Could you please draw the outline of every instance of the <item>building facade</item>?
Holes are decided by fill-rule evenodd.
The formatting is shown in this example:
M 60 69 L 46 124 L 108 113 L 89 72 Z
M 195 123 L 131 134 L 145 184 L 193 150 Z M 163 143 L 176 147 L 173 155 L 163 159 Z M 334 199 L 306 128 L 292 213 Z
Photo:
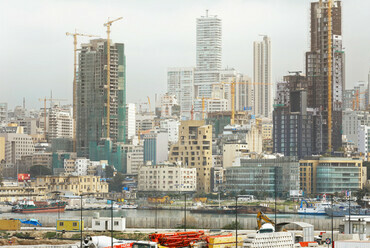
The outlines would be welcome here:
M 97 197 L 102 196 L 106 193 L 108 193 L 108 183 L 100 180 L 100 176 L 94 176 L 88 175 L 90 176 L 41 176 L 36 178 L 35 187 L 45 187 L 47 192 L 59 191 L 63 193 L 71 193 L 77 196 L 83 194 L 91 193 Z
M 160 164 L 158 165 L 144 166 L 140 168 L 139 173 L 138 190 L 142 192 L 148 192 L 157 193 L 161 192 L 172 193 L 192 193 L 196 191 L 196 185 L 197 181 L 196 170 L 195 168 L 187 168 L 183 166 L 177 165 Z
M 307 83 L 308 107 L 316 109 L 323 118 L 322 122 L 315 131 L 322 132 L 320 143 L 322 143 L 322 151 L 326 152 L 328 149 L 328 75 L 328 9 L 328 1 L 311 2 L 310 19 L 311 26 L 310 29 L 310 51 L 306 53 L 306 71 Z M 342 141 L 341 133 L 342 127 L 343 90 L 345 89 L 344 70 L 344 54 L 342 44 L 342 36 L 341 1 L 335 0 L 332 7 L 332 36 L 331 38 L 332 46 L 329 50 L 332 56 L 332 77 L 331 81 L 332 97 L 332 124 L 331 137 L 332 149 L 336 150 L 341 147 Z
M 299 161 L 300 167 L 300 188 L 304 193 L 304 195 L 316 196 L 318 194 L 333 193 L 337 192 L 339 193 L 347 191 L 356 191 L 362 188 L 366 181 L 367 176 L 366 167 L 362 167 L 362 160 L 358 159 L 350 158 L 322 157 L 313 157 Z
M 167 90 L 168 94 L 173 95 L 177 98 L 178 103 L 180 106 L 181 117 L 184 119 L 190 119 L 190 112 L 192 108 L 194 97 L 194 67 L 179 67 L 177 68 L 168 68 L 167 73 Z
M 49 140 L 57 138 L 72 138 L 73 136 L 73 117 L 71 111 L 71 109 L 68 109 L 62 108 L 58 106 L 54 106 L 54 107 L 50 109 L 48 117 L 48 138 Z
M 238 194 L 241 190 L 245 190 L 249 194 L 261 197 L 274 196 L 275 186 L 276 185 L 276 194 L 281 197 L 288 196 L 291 190 L 299 190 L 299 164 L 296 157 L 280 157 L 282 158 L 268 159 L 254 159 L 242 158 L 233 166 L 227 168 L 225 173 L 226 181 L 225 189 L 229 192 L 233 192 Z
M 211 180 L 210 182 L 212 163 L 212 125 L 205 125 L 204 121 L 193 121 L 182 121 L 179 130 L 179 138 L 178 143 L 170 147 L 169 161 L 173 163 L 180 163 L 184 166 L 190 168 L 196 168 L 197 178 L 197 192 L 211 193 Z
M 202 97 L 211 98 L 212 92 L 212 84 L 220 82 L 220 72 L 222 64 L 222 26 L 221 19 L 216 16 L 212 16 L 208 15 L 208 9 L 206 15 L 196 19 L 196 68 L 194 78 L 194 82 L 195 90 L 194 95 L 197 97 Z
M 160 163 L 167 161 L 168 157 L 168 132 L 154 131 L 152 132 L 144 135 L 144 164 L 148 163 L 149 161 L 152 165 Z
M 110 87 L 107 91 L 107 41 L 103 39 L 90 40 L 90 43 L 81 45 L 81 51 L 79 55 L 79 67 L 77 89 L 77 115 L 76 122 L 77 128 L 76 132 L 77 152 L 78 156 L 89 158 L 91 154 L 95 152 L 97 146 L 101 145 L 101 140 L 109 138 L 112 143 L 113 151 L 117 142 L 125 142 L 126 136 L 125 119 L 126 121 L 126 72 L 125 61 L 124 44 L 120 43 L 111 43 L 110 52 Z M 108 92 L 110 96 L 109 107 L 107 103 Z M 109 120 L 107 119 L 109 110 Z
M 254 88 L 254 102 L 253 111 L 255 115 L 257 115 L 271 118 L 272 110 L 272 95 L 271 72 L 271 41 L 268 36 L 264 35 L 262 41 L 255 41 L 254 44 L 253 55 L 254 53 L 254 67 L 253 82 L 255 83 Z

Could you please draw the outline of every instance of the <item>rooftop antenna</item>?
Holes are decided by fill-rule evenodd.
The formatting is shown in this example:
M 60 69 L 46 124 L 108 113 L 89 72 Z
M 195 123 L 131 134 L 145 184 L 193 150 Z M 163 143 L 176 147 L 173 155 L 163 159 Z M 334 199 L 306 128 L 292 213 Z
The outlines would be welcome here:
M 23 97 L 23 109 L 25 109 L 25 97 Z
M 210 10 L 206 9 L 206 17 L 208 17 L 208 11 Z

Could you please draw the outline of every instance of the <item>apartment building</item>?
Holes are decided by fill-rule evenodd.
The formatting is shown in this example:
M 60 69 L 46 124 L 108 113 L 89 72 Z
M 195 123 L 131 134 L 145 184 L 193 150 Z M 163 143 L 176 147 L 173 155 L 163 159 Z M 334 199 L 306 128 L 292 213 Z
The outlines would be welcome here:
M 33 142 L 31 136 L 21 133 L 0 133 L 0 137 L 3 137 L 5 140 L 5 160 L 7 164 L 13 164 L 15 165 L 18 160 L 21 160 L 22 156 L 27 155 L 33 154 L 35 151 L 34 143 Z
M 205 125 L 205 121 L 197 121 L 191 120 L 189 121 L 182 121 L 179 130 L 179 139 L 177 143 L 171 146 L 170 150 L 169 161 L 173 163 L 179 163 L 189 168 L 196 168 L 197 178 L 197 192 L 211 193 L 211 180 L 210 182 L 212 163 L 212 125 Z
M 179 165 L 171 164 L 162 164 L 158 165 L 154 165 L 146 166 L 141 167 L 139 171 L 138 190 L 142 192 L 163 193 L 192 193 L 196 191 L 197 176 L 195 168 L 187 168 L 183 166 Z

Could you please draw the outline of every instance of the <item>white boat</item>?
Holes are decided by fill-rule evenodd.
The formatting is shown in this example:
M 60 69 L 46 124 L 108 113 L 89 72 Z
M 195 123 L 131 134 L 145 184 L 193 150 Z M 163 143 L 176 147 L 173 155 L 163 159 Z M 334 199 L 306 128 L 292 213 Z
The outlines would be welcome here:
M 326 213 L 325 209 L 327 208 L 331 208 L 331 204 L 325 201 L 317 203 L 308 203 L 307 201 L 303 200 L 301 202 L 300 209 L 298 210 L 298 214 L 311 215 L 326 215 Z M 305 205 L 303 204 L 306 203 Z
M 138 205 L 134 205 L 124 204 L 119 206 L 121 207 L 119 208 L 124 209 L 137 209 Z

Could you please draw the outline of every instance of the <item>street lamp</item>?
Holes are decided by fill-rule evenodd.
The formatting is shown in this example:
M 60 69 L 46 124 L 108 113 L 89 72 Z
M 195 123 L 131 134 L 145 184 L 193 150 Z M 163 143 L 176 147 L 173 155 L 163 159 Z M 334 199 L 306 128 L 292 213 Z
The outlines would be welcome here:
M 187 225 L 186 220 L 186 199 L 187 201 L 186 192 L 184 195 L 185 200 L 184 209 L 184 231 L 186 231 L 186 223 Z
M 83 223 L 82 225 L 83 217 L 83 204 L 82 206 L 83 201 L 81 200 L 83 200 L 83 196 L 93 195 L 93 193 L 81 193 L 80 196 L 80 248 L 82 248 L 83 242 Z
M 113 247 L 113 227 L 114 229 L 113 220 L 113 205 L 114 201 L 113 199 L 109 200 L 111 201 L 111 247 Z
M 236 247 L 238 247 L 238 197 L 240 196 L 236 195 L 235 198 L 235 224 L 236 240 Z

